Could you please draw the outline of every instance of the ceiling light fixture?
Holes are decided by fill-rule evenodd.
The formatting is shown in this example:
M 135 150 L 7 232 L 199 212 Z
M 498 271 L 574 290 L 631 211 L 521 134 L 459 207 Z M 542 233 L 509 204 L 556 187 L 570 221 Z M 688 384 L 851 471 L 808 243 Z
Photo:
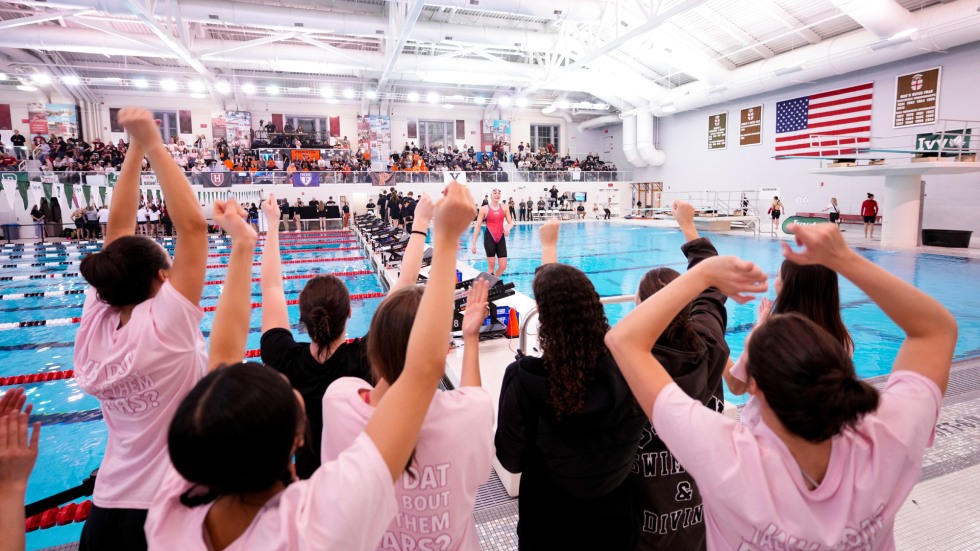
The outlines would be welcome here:
M 307 93 L 311 91 L 311 88 L 307 86 L 301 86 L 294 89 L 294 90 L 301 93 Z
M 120 77 L 104 77 L 103 80 L 110 82 L 121 82 L 122 78 Z
M 6 81 L 7 79 L 7 75 L 4 73 L 0 73 L 0 81 Z
M 440 99 L 439 93 L 431 92 L 427 94 L 426 98 L 429 103 L 437 103 Z
M 144 79 L 141 78 L 137 78 L 132 81 L 133 86 L 137 88 L 144 88 L 148 87 L 148 81 Z
M 413 102 L 417 102 L 419 99 L 419 94 L 415 92 L 412 92 L 408 93 L 406 97 L 407 97 L 408 101 Z
M 485 98 L 481 96 L 477 96 L 473 98 L 473 102 L 478 105 L 482 105 L 486 103 L 486 98 Z
M 188 83 L 188 88 L 193 92 L 201 92 L 205 90 L 205 84 L 199 80 L 193 80 Z
M 28 84 L 17 85 L 16 89 L 21 90 L 19 91 L 32 92 L 37 91 L 38 87 Z
M 37 73 L 32 76 L 32 80 L 36 83 L 41 85 L 45 85 L 51 83 L 51 76 L 45 73 Z
M 62 77 L 62 81 L 65 85 L 74 86 L 79 85 L 81 81 L 77 76 L 70 75 Z
M 527 106 L 529 102 L 527 98 L 521 97 L 516 100 L 516 103 L 517 107 L 522 107 L 522 108 Z
M 343 96 L 347 99 L 352 99 L 356 96 L 354 90 L 350 89 L 345 89 L 343 92 Z
M 511 105 L 512 101 L 510 97 L 508 96 L 502 96 L 497 101 L 499 105 L 504 107 L 508 107 Z
M 169 79 L 165 79 L 160 82 L 161 88 L 166 91 L 174 91 L 178 88 L 178 84 L 173 80 Z
M 241 86 L 241 90 L 244 94 L 249 95 L 256 93 L 256 88 L 254 84 L 246 83 Z
M 561 100 L 556 103 L 558 108 L 563 109 L 568 109 L 570 106 L 570 102 L 567 100 Z
M 271 85 L 266 86 L 266 91 L 269 95 L 273 95 L 273 96 L 281 94 L 280 93 L 280 88 L 279 86 L 274 84 L 269 84 Z
M 319 92 L 321 96 L 325 98 L 329 98 L 333 96 L 333 89 L 328 86 L 322 86 Z
M 451 97 L 454 101 L 464 101 L 465 99 L 465 97 L 461 94 L 456 94 Z
M 229 83 L 225 81 L 219 81 L 215 83 L 215 90 L 222 94 L 226 94 L 229 93 L 231 88 Z
M 372 100 L 377 98 L 377 92 L 373 90 L 368 90 L 368 91 L 364 93 L 367 98 Z

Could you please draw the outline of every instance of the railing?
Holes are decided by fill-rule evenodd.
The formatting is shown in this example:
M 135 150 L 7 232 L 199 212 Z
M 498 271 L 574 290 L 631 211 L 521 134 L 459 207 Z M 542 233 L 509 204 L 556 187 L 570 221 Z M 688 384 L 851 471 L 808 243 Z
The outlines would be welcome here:
M 337 171 L 291 172 L 278 171 L 241 171 L 185 172 L 191 183 L 207 187 L 225 187 L 229 185 L 284 185 L 370 184 L 383 186 L 413 183 L 445 183 L 447 173 L 450 177 L 471 182 L 503 183 L 513 181 L 510 175 L 515 174 L 526 182 L 559 183 L 627 181 L 632 176 L 632 172 L 600 172 L 594 171 L 574 173 L 567 171 L 477 171 L 464 172 L 450 171 L 411 172 L 403 171 Z M 56 171 L 6 171 L 12 173 L 27 174 L 27 181 L 66 184 L 112 185 L 119 172 Z M 143 183 L 154 183 L 154 172 L 144 172 L 141 174 L 151 180 Z M 316 175 L 305 181 L 302 175 Z
M 527 333 L 530 322 L 538 316 L 538 307 L 534 306 L 525 315 L 520 330 L 519 349 L 523 354 L 527 355 Z M 624 295 L 605 297 L 600 298 L 601 304 L 613 304 L 631 302 L 635 301 L 635 294 L 631 295 Z

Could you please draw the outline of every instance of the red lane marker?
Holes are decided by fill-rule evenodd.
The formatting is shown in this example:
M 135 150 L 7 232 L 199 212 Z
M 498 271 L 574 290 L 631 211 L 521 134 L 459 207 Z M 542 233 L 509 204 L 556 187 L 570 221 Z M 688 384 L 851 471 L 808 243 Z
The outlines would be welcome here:
M 353 256 L 349 257 L 337 257 L 318 259 L 309 259 L 287 260 L 280 262 L 284 264 L 311 263 L 320 262 L 331 262 L 350 261 L 365 260 L 365 257 L 361 256 Z M 208 269 L 227 268 L 229 264 L 216 264 L 212 265 L 207 265 L 206 268 Z M 259 261 L 252 264 L 253 267 L 262 265 Z
M 344 251 L 359 250 L 359 247 L 354 246 L 354 247 L 349 246 L 347 247 L 318 247 L 307 249 L 285 251 L 281 251 L 281 254 L 299 254 L 308 252 L 329 251 Z M 229 252 L 217 253 L 211 253 L 207 254 L 207 258 L 222 257 L 226 257 L 232 254 L 229 249 Z
M 380 298 L 385 296 L 385 293 L 379 292 L 372 292 L 372 293 L 350 294 L 350 300 L 359 300 L 371 298 Z M 212 306 L 201 307 L 204 312 L 211 312 L 216 311 L 217 305 Z M 262 304 L 261 302 L 255 302 L 250 304 L 252 309 L 261 308 Z M 294 299 L 292 300 L 287 300 L 286 305 L 295 305 L 299 303 L 299 299 Z
M 347 271 L 324 273 L 301 274 L 282 276 L 282 280 L 310 279 L 321 276 L 329 276 L 342 277 L 349 276 L 370 275 L 374 273 L 372 270 L 356 270 L 354 271 Z M 205 281 L 204 285 L 217 285 L 225 283 L 224 279 L 216 280 Z M 253 278 L 251 282 L 261 282 L 261 278 Z

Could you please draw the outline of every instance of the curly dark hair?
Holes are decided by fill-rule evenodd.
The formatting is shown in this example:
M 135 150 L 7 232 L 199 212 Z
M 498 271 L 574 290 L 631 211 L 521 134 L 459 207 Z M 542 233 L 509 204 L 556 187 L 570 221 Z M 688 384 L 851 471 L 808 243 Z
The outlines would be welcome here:
M 583 272 L 571 266 L 560 264 L 549 264 L 541 267 L 536 274 L 533 283 L 533 290 L 538 307 L 539 321 L 539 342 L 543 353 L 542 357 L 547 373 L 551 405 L 556 415 L 579 413 L 584 409 L 587 385 L 591 380 L 601 357 L 607 353 L 603 338 L 610 328 L 599 296 L 591 282 Z

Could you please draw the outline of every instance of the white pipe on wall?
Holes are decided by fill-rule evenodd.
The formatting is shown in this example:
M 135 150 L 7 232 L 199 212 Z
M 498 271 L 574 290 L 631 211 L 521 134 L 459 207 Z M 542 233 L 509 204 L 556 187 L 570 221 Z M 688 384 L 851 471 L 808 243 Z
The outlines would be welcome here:
M 626 158 L 633 166 L 641 168 L 647 166 L 647 162 L 639 155 L 637 148 L 637 119 L 636 115 L 628 115 L 623 117 L 623 152 Z

